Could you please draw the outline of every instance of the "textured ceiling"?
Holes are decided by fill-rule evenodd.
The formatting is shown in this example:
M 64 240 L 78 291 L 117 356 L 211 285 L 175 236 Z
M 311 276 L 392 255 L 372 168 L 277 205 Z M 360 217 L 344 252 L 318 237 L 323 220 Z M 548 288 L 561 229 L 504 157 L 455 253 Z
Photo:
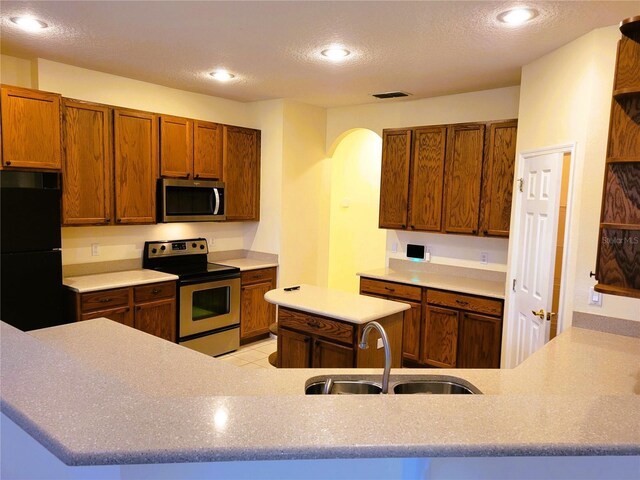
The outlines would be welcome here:
M 639 1 L 555 1 L 551 2 L 475 1 L 323 1 L 170 1 L 166 2 L 68 1 L 25 2 L 1 1 L 0 5 L 2 53 L 27 58 L 38 57 L 181 89 L 242 101 L 287 98 L 322 106 L 336 106 L 398 100 L 375 100 L 370 94 L 394 90 L 410 92 L 414 99 L 518 84 L 521 66 L 598 27 L 616 24 L 622 19 L 640 13 Z M 507 8 L 524 4 L 536 8 L 541 14 L 523 27 L 508 27 L 497 22 L 496 15 Z M 52 27 L 36 34 L 25 33 L 14 26 L 8 18 L 28 12 L 48 23 Z M 341 64 L 332 64 L 319 56 L 318 51 L 334 43 L 342 44 L 354 54 Z M 237 75 L 233 81 L 222 84 L 211 79 L 207 73 L 222 66 Z

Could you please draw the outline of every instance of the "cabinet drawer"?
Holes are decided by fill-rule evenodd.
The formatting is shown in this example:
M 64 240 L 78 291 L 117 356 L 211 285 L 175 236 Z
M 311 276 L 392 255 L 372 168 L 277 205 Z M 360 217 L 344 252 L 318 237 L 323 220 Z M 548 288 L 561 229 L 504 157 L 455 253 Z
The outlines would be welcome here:
M 275 268 L 264 268 L 260 269 L 245 271 L 241 272 L 241 281 L 242 285 L 262 282 L 275 280 Z M 275 288 L 275 285 L 272 287 Z
M 138 286 L 134 288 L 134 293 L 135 303 L 150 301 L 165 298 L 175 297 L 176 291 L 176 286 L 175 282 L 164 282 L 162 283 L 158 283 L 146 285 Z
M 112 309 L 110 308 L 121 306 L 128 306 L 130 298 L 129 289 L 127 288 L 120 289 L 114 289 L 82 294 L 81 299 L 81 311 L 84 312 L 95 310 Z
M 422 288 L 403 284 L 369 279 L 363 277 L 360 281 L 360 291 L 363 292 L 370 293 L 401 298 L 421 302 Z
M 309 333 L 310 334 L 349 344 L 353 344 L 353 334 L 354 330 L 352 325 L 336 321 L 329 319 L 287 309 L 281 307 L 279 310 L 278 321 L 279 327 L 283 327 Z
M 502 310 L 503 304 L 501 300 L 470 296 L 456 293 L 433 290 L 427 290 L 427 303 L 482 313 L 497 316 L 502 316 Z

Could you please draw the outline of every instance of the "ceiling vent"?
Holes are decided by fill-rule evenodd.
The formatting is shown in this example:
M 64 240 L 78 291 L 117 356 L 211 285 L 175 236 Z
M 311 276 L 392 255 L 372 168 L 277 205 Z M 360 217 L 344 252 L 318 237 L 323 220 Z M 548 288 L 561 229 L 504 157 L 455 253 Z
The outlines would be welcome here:
M 380 99 L 397 98 L 410 96 L 411 94 L 405 92 L 399 91 L 390 91 L 392 92 L 388 92 L 373 94 L 371 95 L 373 96 Z

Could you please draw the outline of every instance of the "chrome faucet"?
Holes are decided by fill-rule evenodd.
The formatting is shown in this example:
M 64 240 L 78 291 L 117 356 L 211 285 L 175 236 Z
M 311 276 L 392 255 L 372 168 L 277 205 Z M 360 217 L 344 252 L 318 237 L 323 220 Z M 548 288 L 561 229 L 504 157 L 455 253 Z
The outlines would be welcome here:
M 382 382 L 382 393 L 387 395 L 388 391 L 389 379 L 391 364 L 391 352 L 387 335 L 383 327 L 377 322 L 373 321 L 366 324 L 363 330 L 359 345 L 360 349 L 368 349 L 367 339 L 369 332 L 374 328 L 378 330 L 382 339 L 385 353 L 385 364 Z

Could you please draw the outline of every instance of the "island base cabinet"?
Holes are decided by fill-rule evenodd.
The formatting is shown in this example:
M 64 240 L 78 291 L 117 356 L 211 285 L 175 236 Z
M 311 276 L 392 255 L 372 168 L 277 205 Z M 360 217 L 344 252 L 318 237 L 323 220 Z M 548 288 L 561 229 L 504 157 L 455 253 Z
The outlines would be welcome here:
M 278 368 L 309 368 L 311 355 L 311 336 L 301 334 L 285 329 L 279 329 L 278 336 Z
M 315 339 L 313 345 L 313 355 L 312 368 L 335 368 L 354 367 L 354 348 L 344 346 L 331 342 L 325 341 L 321 339 Z

